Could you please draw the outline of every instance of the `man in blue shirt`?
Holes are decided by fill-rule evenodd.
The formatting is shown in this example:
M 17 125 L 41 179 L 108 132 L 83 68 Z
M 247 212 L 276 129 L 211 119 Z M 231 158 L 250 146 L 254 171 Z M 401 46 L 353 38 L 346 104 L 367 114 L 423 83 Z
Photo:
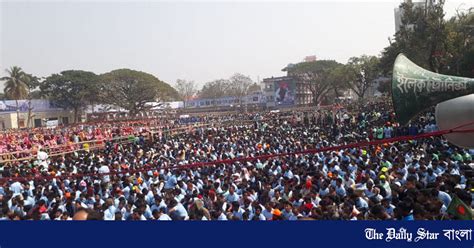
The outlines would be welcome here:
M 234 186 L 230 186 L 229 189 L 229 190 L 226 195 L 225 193 L 225 198 L 228 203 L 237 202 L 240 198 L 240 197 L 235 191 L 235 190 Z
M 177 184 L 177 179 L 175 175 L 176 174 L 171 174 L 166 181 L 164 188 L 166 189 L 170 189 L 174 188 Z

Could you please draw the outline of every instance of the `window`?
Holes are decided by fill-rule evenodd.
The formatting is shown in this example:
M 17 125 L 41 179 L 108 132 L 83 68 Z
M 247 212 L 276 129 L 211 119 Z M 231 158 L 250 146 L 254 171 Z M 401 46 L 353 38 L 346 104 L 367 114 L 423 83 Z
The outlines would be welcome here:
M 34 119 L 34 127 L 37 128 L 42 126 L 42 120 L 40 119 Z
M 25 119 L 19 119 L 18 128 L 25 127 Z

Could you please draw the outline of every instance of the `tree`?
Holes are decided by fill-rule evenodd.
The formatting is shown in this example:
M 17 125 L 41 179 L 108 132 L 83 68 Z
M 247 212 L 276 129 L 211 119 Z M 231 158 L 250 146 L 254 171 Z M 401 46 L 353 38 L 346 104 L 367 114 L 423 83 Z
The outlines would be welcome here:
M 424 6 L 415 5 L 410 1 L 404 1 L 400 6 L 403 14 L 399 31 L 395 35 L 394 42 L 391 42 L 389 47 L 384 49 L 381 60 L 382 70 L 386 75 L 390 75 L 393 67 L 393 63 L 396 57 L 400 53 L 404 53 L 416 64 L 424 68 L 430 69 L 431 71 L 438 72 L 444 68 L 443 59 L 447 54 L 445 41 L 448 33 L 446 27 L 446 23 L 443 10 L 444 0 L 438 1 L 432 1 L 426 0 Z
M 44 99 L 47 97 L 43 95 L 42 94 L 40 90 L 34 90 L 32 91 L 31 91 L 29 95 L 30 95 L 31 99 Z
M 328 80 L 330 84 L 329 91 L 333 91 L 334 92 L 334 96 L 337 98 L 341 97 L 344 90 L 348 89 L 348 82 L 350 79 L 347 72 L 347 67 L 344 65 L 337 65 L 329 71 Z
M 426 1 L 424 7 L 416 7 L 413 3 L 406 1 L 399 6 L 403 9 L 402 24 L 399 31 L 395 35 L 395 40 L 390 41 L 390 45 L 383 50 L 380 62 L 380 66 L 384 74 L 390 78 L 394 60 L 399 53 L 404 53 L 416 64 L 422 67 L 438 73 L 452 75 L 467 77 L 474 77 L 474 17 L 473 8 L 466 11 L 462 11 L 458 10 L 457 15 L 448 20 L 445 20 L 443 11 L 444 1 Z
M 444 74 L 455 75 L 466 77 L 474 77 L 474 12 L 466 12 L 458 11 L 457 15 L 449 20 L 446 25 L 447 33 L 447 39 L 445 43 L 447 54 L 442 58 L 445 66 Z
M 42 82 L 40 84 L 40 89 L 43 95 L 47 97 L 57 106 L 66 109 L 73 109 L 74 113 L 74 122 L 78 122 L 80 112 L 85 108 L 92 98 L 98 98 L 100 82 L 99 81 L 99 77 L 95 74 L 91 72 L 76 70 L 67 70 L 69 71 L 64 71 L 59 74 L 54 74 L 48 77 Z
M 160 82 L 157 84 L 158 94 L 157 99 L 159 99 L 162 101 L 175 101 L 180 99 L 179 94 L 171 85 L 160 80 L 157 80 Z M 155 79 L 157 79 L 156 76 Z
M 28 109 L 27 126 L 29 129 L 31 122 L 31 121 L 34 116 L 32 113 L 33 109 L 34 109 L 32 105 L 32 99 L 34 98 L 35 94 L 34 90 L 38 88 L 40 84 L 40 78 L 37 77 L 32 75 L 33 74 L 25 74 L 25 82 L 27 83 L 28 97 L 27 95 L 28 103 Z
M 230 82 L 230 89 L 231 95 L 236 97 L 238 100 L 240 105 L 242 105 L 242 101 L 244 97 L 248 95 L 250 86 L 254 83 L 253 82 L 250 77 L 244 75 L 239 73 L 235 73 L 235 74 L 231 76 L 229 80 Z M 244 105 L 247 106 L 247 104 Z
M 260 92 L 261 90 L 261 86 L 259 84 L 255 83 L 254 83 L 249 87 L 248 91 L 249 93 Z
M 102 101 L 105 103 L 117 106 L 128 110 L 131 116 L 134 116 L 142 111 L 148 110 L 153 107 L 146 103 L 155 102 L 159 102 L 174 98 L 179 94 L 172 87 L 150 74 L 143 72 L 127 69 L 118 69 L 102 75 L 101 76 L 103 83 L 103 96 Z
M 229 96 L 230 92 L 230 81 L 225 79 L 218 79 L 220 80 L 216 80 L 209 82 L 205 83 L 202 88 L 198 93 L 199 98 L 206 99 L 215 99 L 227 96 Z
M 333 60 L 316 60 L 318 61 L 305 62 L 299 63 L 290 67 L 283 69 L 288 71 L 288 75 L 293 77 L 297 80 L 303 83 L 312 94 L 313 103 L 316 107 L 320 102 L 321 98 L 331 87 L 331 82 L 329 79 L 331 70 L 335 68 L 341 64 Z
M 379 69 L 383 75 L 388 76 L 386 77 L 391 77 L 395 59 L 402 50 L 400 47 L 399 43 L 393 42 L 395 43 L 392 43 L 381 52 L 382 56 L 380 57 L 379 64 Z
M 374 56 L 369 56 L 363 55 L 359 57 L 352 57 L 346 65 L 346 69 L 348 77 L 347 86 L 352 89 L 357 95 L 359 99 L 363 99 L 368 89 L 374 84 L 374 80 L 380 75 L 379 66 L 378 67 L 379 59 Z
M 377 89 L 380 92 L 384 94 L 387 94 L 391 92 L 391 81 L 390 79 L 388 80 L 382 80 L 380 81 L 378 86 Z
M 6 81 L 5 85 L 4 92 L 7 98 L 15 100 L 16 106 L 17 120 L 17 124 L 19 128 L 19 118 L 19 106 L 18 101 L 27 97 L 28 93 L 28 84 L 27 82 L 28 78 L 25 72 L 23 72 L 21 68 L 17 66 L 14 66 L 9 69 L 5 70 L 9 76 L 1 78 L 2 81 Z
M 195 81 L 187 81 L 182 79 L 178 79 L 176 84 L 175 88 L 179 95 L 180 99 L 181 100 L 182 100 L 184 104 L 184 108 L 186 108 L 186 101 L 190 100 L 196 93 L 197 92 L 195 83 L 193 82 Z

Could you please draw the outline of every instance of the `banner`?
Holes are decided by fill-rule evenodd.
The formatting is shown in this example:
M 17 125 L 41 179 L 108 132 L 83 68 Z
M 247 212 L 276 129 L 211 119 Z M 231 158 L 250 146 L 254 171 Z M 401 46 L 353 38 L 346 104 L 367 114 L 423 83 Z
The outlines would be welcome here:
M 408 247 L 441 247 L 472 248 L 474 243 L 472 237 L 473 221 L 293 221 L 237 222 L 233 221 L 225 222 L 210 221 L 206 222 L 183 221 L 171 222 L 148 221 L 138 222 L 126 221 L 122 222 L 78 221 L 13 221 L 9 222 L 0 222 L 2 233 L 0 237 L 0 247 L 4 248 L 17 247 L 35 247 L 39 245 L 50 247 L 83 247 L 87 246 L 98 247 L 194 247 L 198 246 L 213 247 L 226 247 L 232 244 L 239 247 L 361 247 L 374 248 L 395 247 L 399 248 Z
M 50 128 L 54 128 L 58 126 L 59 125 L 59 121 L 57 120 L 49 120 L 47 121 L 46 122 L 46 127 Z
M 275 92 L 274 96 L 276 105 L 281 105 L 285 106 L 294 105 L 295 103 L 296 92 L 295 91 L 295 84 L 294 80 L 286 80 L 284 81 L 278 81 L 274 82 L 274 86 Z

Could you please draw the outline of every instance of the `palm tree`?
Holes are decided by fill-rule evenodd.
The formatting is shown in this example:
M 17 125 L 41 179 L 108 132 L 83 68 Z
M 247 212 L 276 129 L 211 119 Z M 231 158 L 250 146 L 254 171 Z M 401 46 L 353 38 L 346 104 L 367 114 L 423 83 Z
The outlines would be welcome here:
M 0 78 L 0 80 L 5 81 L 5 85 L 4 92 L 7 98 L 15 100 L 16 104 L 17 120 L 17 125 L 19 129 L 19 107 L 18 100 L 26 98 L 28 95 L 28 76 L 24 73 L 20 67 L 14 66 L 9 69 L 5 70 L 9 76 Z

